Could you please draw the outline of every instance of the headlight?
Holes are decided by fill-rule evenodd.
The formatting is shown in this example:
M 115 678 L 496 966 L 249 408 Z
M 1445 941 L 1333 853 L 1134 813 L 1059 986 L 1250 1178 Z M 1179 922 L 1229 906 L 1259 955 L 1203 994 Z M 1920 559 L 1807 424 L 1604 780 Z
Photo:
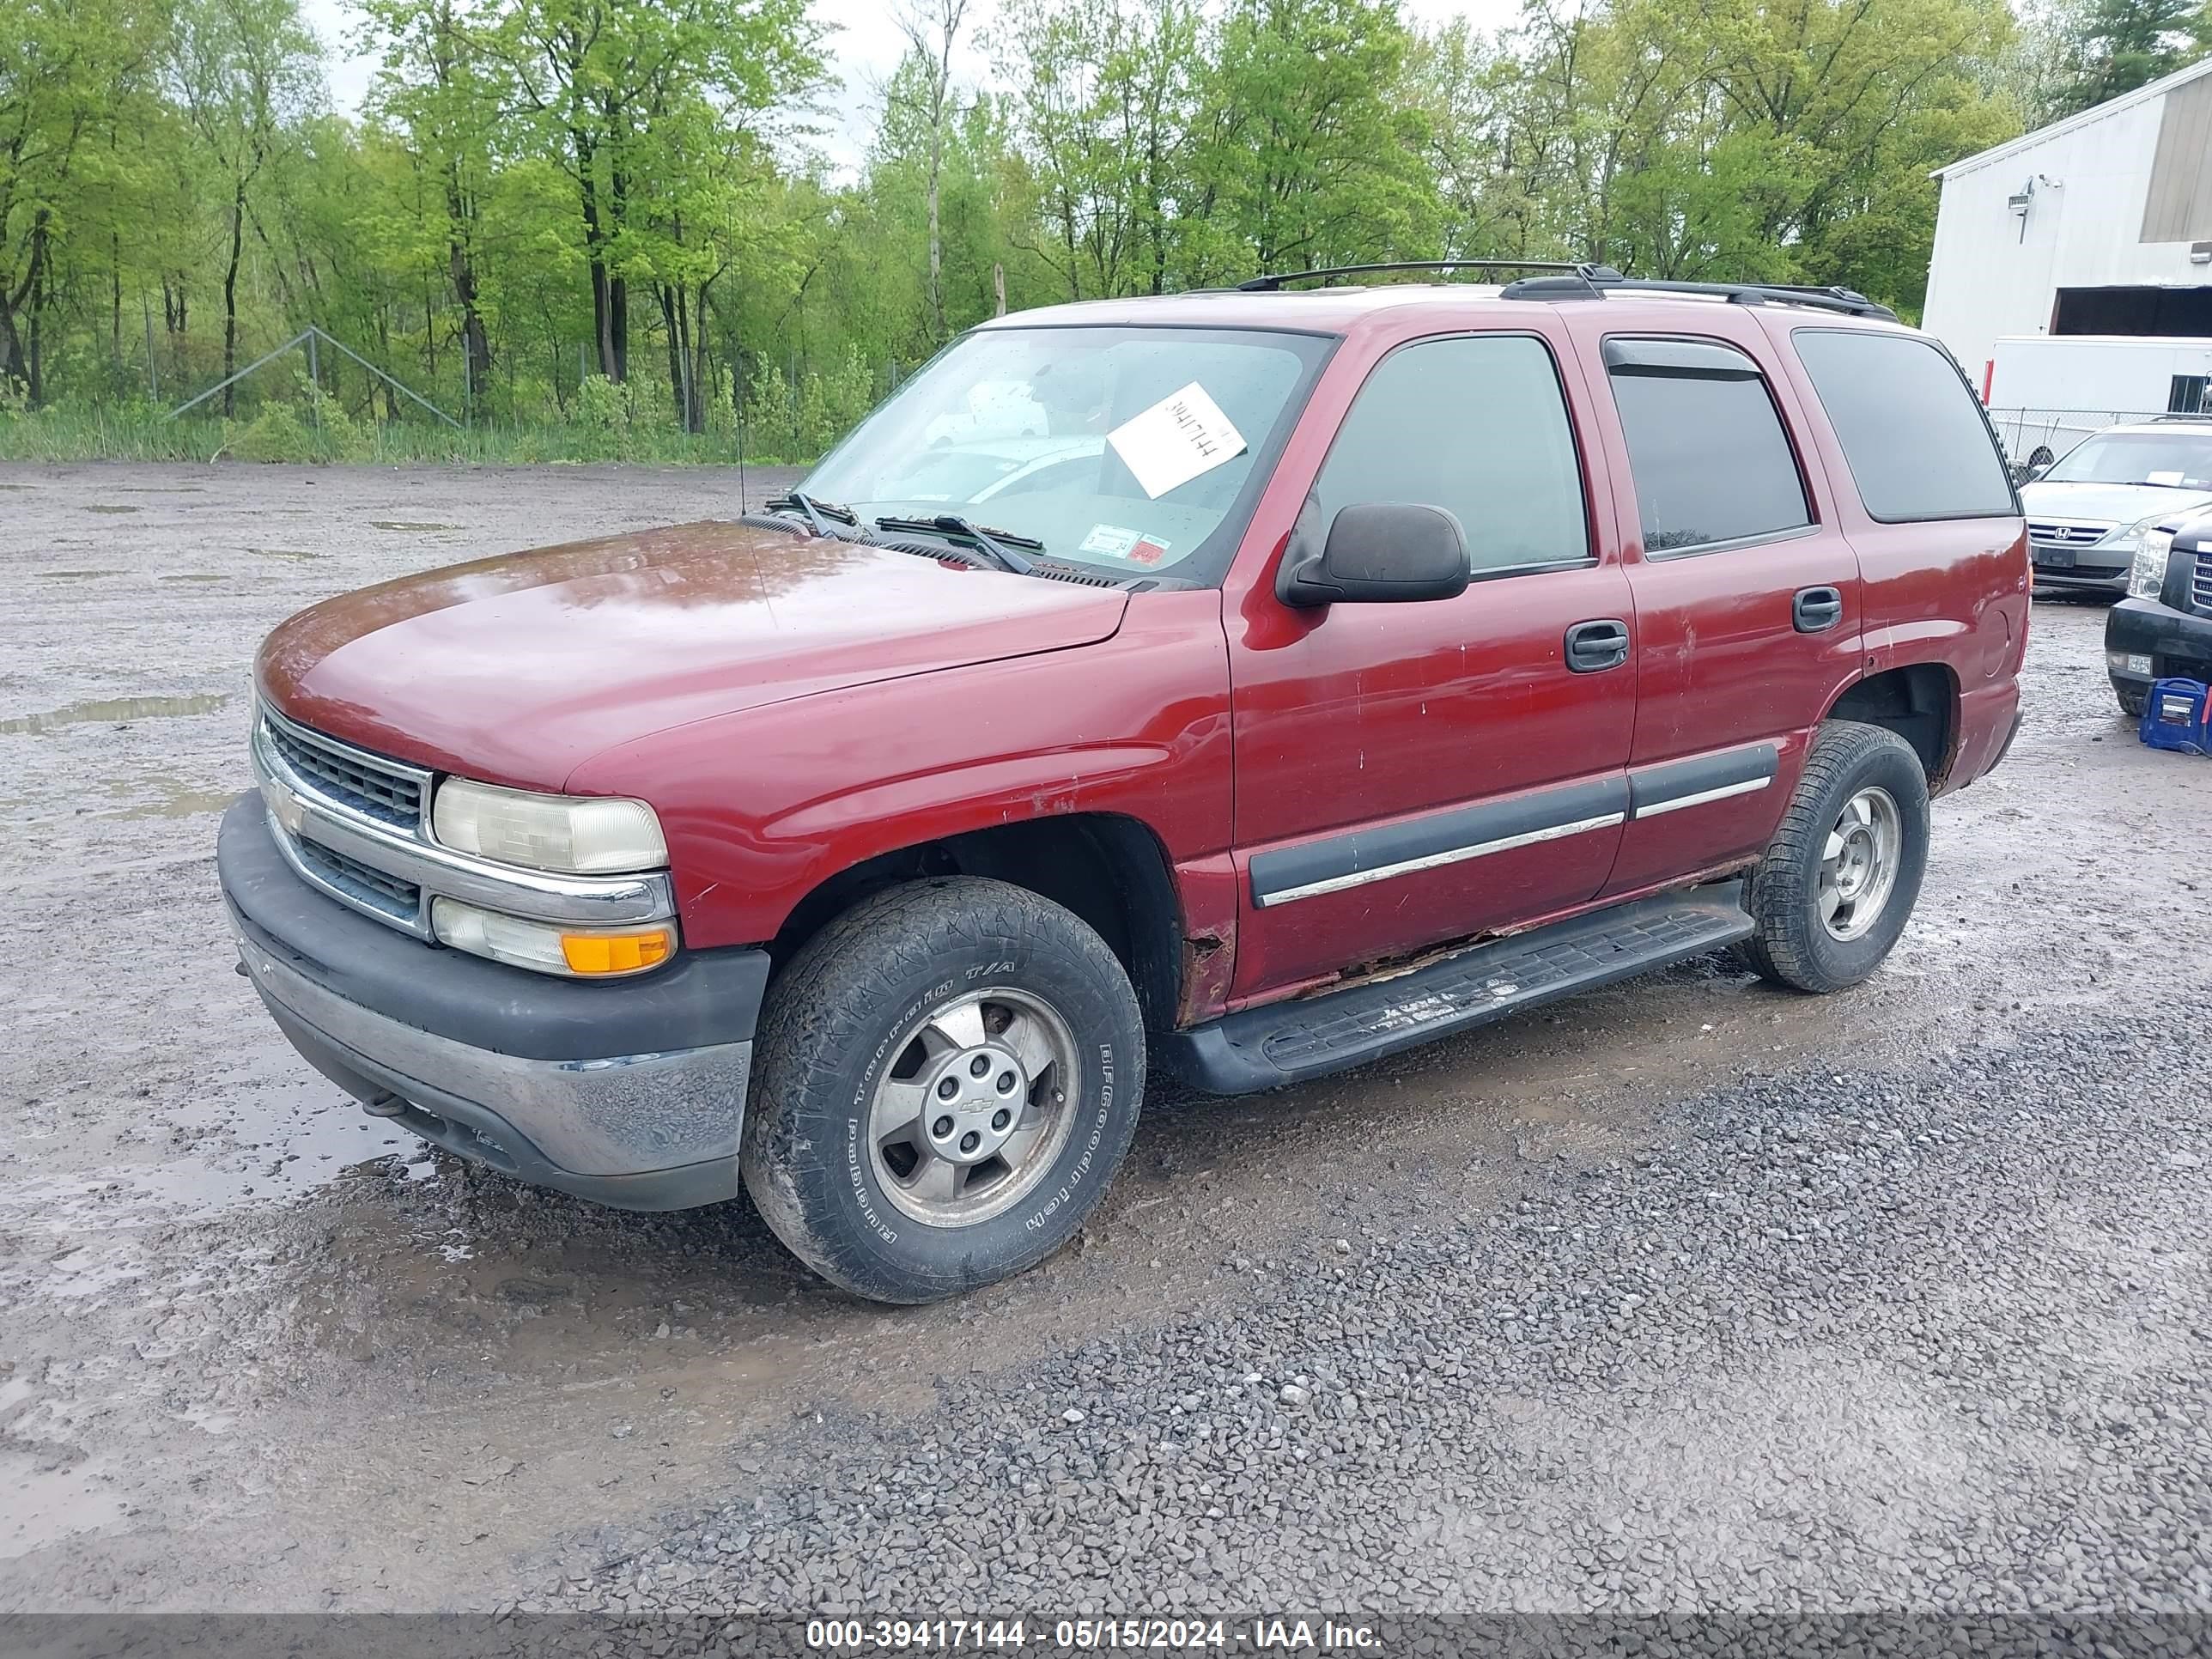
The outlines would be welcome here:
M 2172 531 L 2157 528 L 2154 525 L 2142 529 L 2130 569 L 2127 592 L 2131 598 L 2157 599 L 2163 588 L 2173 535 Z
M 441 896 L 433 900 L 431 917 L 434 936 L 446 945 L 519 967 L 567 976 L 605 977 L 638 973 L 657 966 L 672 956 L 676 943 L 672 924 L 656 924 L 616 929 L 582 928 L 515 918 Z
M 438 787 L 433 810 L 433 831 L 439 843 L 458 851 L 532 869 L 581 874 L 618 873 L 659 869 L 667 864 L 666 846 L 656 815 L 643 801 L 620 798 L 573 798 L 527 793 L 451 778 Z
M 2117 527 L 2105 537 L 2101 544 L 2114 547 L 2124 547 L 2138 544 L 2141 538 L 2160 525 L 2160 515 L 2154 515 L 2123 528 Z

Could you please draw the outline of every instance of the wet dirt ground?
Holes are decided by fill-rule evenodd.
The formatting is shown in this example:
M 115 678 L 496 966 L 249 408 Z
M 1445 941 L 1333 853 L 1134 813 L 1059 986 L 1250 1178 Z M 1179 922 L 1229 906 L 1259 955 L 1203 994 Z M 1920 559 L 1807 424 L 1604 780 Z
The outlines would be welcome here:
M 327 593 L 463 557 L 737 511 L 734 474 L 556 468 L 507 472 L 258 468 L 0 467 L 0 884 L 15 925 L 0 967 L 8 1053 L 0 1109 L 0 1608 L 381 1609 L 501 1606 L 649 1545 L 670 1523 L 781 1477 L 797 1436 L 954 1434 L 943 1404 L 1036 1372 L 1102 1334 L 1137 1342 L 1164 1322 L 1211 1310 L 1232 1328 L 1277 1271 L 1347 1237 L 1387 1237 L 1470 1214 L 1510 1214 L 1540 1176 L 1664 1152 L 1680 1101 L 1753 1078 L 1965 1066 L 1994 1042 L 2031 1053 L 2044 1030 L 2157 1021 L 2212 987 L 2212 908 L 2200 879 L 2212 763 L 2144 750 L 2118 718 L 2101 669 L 2101 611 L 2060 602 L 2037 606 L 2023 734 L 1999 774 L 1936 807 L 1936 842 L 1919 912 L 1887 970 L 1859 991 L 1821 1001 L 1784 996 L 1706 961 L 1328 1081 L 1240 1103 L 1155 1095 L 1124 1173 L 1078 1246 L 1015 1283 L 929 1310 L 857 1306 L 807 1279 L 744 1206 L 659 1218 L 610 1212 L 466 1170 L 362 1114 L 292 1055 L 233 968 L 212 876 L 216 814 L 243 787 L 251 652 L 272 623 Z M 754 471 L 754 500 L 789 479 Z

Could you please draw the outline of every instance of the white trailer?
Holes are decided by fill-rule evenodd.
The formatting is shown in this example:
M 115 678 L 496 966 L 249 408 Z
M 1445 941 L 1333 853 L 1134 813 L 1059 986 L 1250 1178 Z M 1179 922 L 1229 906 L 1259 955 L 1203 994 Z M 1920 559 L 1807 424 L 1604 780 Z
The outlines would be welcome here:
M 2013 458 L 2021 460 L 2040 445 L 2061 455 L 2090 433 L 2106 426 L 2176 413 L 2212 415 L 2212 338 L 2136 336 L 2002 336 L 1981 368 L 1984 396 L 1993 422 Z

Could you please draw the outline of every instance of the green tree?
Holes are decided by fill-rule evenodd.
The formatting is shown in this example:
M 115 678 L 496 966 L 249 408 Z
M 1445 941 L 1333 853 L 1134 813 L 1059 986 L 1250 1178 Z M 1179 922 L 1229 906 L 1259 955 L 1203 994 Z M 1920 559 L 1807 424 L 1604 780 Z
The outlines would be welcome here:
M 439 246 L 457 308 L 470 388 L 482 397 L 492 384 L 492 356 L 481 277 L 482 199 L 498 155 L 499 123 L 514 87 L 485 37 L 487 21 L 475 9 L 454 0 L 359 0 L 367 19 L 364 39 L 382 47 L 382 62 L 370 103 L 371 115 L 401 138 L 414 165 L 432 180 L 433 222 L 422 228 Z
M 2212 46 L 2206 36 L 2209 11 L 2203 0 L 2091 0 L 2061 10 L 2052 20 L 2058 78 L 2043 116 L 2053 120 L 2103 102 L 2168 74 Z
M 965 21 L 967 0 L 909 0 L 896 14 L 897 24 L 908 43 L 903 81 L 905 98 L 927 131 L 927 291 L 933 340 L 942 340 L 947 333 L 942 280 L 942 184 L 947 133 L 953 117 L 951 81 L 953 56 Z
M 567 173 L 575 193 L 577 224 L 590 283 L 600 374 L 618 383 L 628 379 L 631 241 L 641 210 L 683 186 L 674 166 L 703 152 L 690 137 L 690 129 L 704 118 L 745 130 L 810 85 L 820 72 L 816 33 L 801 0 L 514 0 L 498 29 L 502 55 L 519 91 L 525 136 L 538 154 Z
M 166 19 L 157 8 L 132 0 L 9 0 L 0 10 L 0 388 L 40 404 L 45 397 L 43 319 L 60 295 L 57 264 L 83 200 L 88 173 L 106 169 L 112 179 L 122 151 L 137 149 L 128 122 L 147 117 L 144 96 Z M 122 220 L 110 221 L 112 273 L 120 279 Z
M 1237 0 L 1222 24 L 1214 65 L 1203 89 L 1192 212 L 1200 223 L 1214 230 L 1191 276 L 1200 282 L 1270 270 L 1424 256 L 1436 251 L 1435 196 L 1420 158 L 1429 143 L 1422 108 L 1402 94 L 1412 40 L 1393 0 Z
M 236 369 L 240 277 L 254 189 L 275 153 L 289 140 L 289 128 L 319 86 L 319 46 L 299 17 L 295 0 L 186 0 L 179 15 L 172 66 L 179 97 L 221 182 L 228 250 L 222 283 L 224 307 L 222 372 L 227 378 Z M 234 413 L 236 387 L 224 387 L 222 407 L 226 416 Z

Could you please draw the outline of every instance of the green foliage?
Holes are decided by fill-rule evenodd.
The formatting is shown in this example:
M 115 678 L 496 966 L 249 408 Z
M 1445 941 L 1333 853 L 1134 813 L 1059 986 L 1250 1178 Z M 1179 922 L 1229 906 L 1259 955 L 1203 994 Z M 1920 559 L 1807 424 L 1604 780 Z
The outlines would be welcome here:
M 1265 269 L 1439 256 L 1600 258 L 1649 275 L 1846 283 L 1908 308 L 1919 301 L 1936 209 L 1929 169 L 2010 136 L 2055 88 L 2153 72 L 2186 44 L 2188 0 L 2070 0 L 2017 32 L 2002 0 L 1531 0 L 1509 30 L 1419 29 L 1398 0 L 1005 0 L 971 40 L 960 0 L 905 0 L 909 53 L 884 90 L 882 123 L 854 174 L 834 178 L 805 149 L 805 101 L 823 71 L 807 0 L 361 0 L 358 42 L 380 65 L 359 122 L 317 112 L 313 51 L 293 0 L 0 0 L 0 453 L 160 452 L 340 459 L 404 456 L 729 459 L 816 454 L 949 336 L 1002 308 L 1215 285 Z M 325 349 L 313 386 L 273 365 L 183 422 L 151 419 L 313 324 L 469 428 L 457 434 L 354 361 Z
M 570 424 L 586 432 L 605 434 L 624 431 L 630 426 L 630 410 L 628 397 L 621 386 L 603 375 L 586 376 L 579 387 L 570 413 Z
M 745 447 L 749 459 L 769 454 L 809 458 L 820 455 L 867 411 L 875 400 L 872 374 L 856 347 L 849 347 L 840 362 L 827 374 L 810 370 L 802 374 L 795 386 L 776 364 L 759 364 L 751 378 L 745 401 Z
M 2048 58 L 2038 114 L 2045 119 L 2057 119 L 2126 93 L 2171 72 L 2212 49 L 2212 6 L 2204 0 L 2074 0 L 2038 20 L 2046 39 Z

